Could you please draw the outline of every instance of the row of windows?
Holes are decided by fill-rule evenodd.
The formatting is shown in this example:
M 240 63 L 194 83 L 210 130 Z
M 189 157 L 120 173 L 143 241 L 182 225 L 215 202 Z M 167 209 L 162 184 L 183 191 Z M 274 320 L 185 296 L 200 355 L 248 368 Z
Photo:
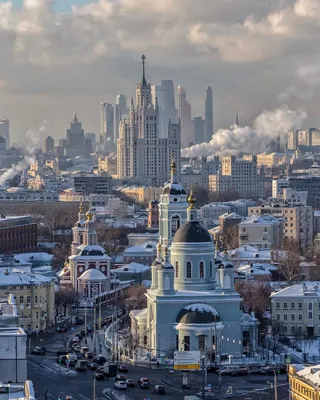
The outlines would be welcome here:
M 291 302 L 290 304 L 290 308 L 293 309 L 297 308 L 296 307 L 296 303 L 295 302 Z M 283 303 L 283 308 L 286 309 L 288 309 L 288 303 L 286 302 Z M 276 305 L 276 309 L 280 309 L 280 302 L 277 302 Z M 302 309 L 302 302 L 299 302 L 298 305 L 298 309 Z M 309 305 L 311 304 L 311 308 L 312 307 L 312 303 L 308 303 L 310 304 Z M 319 309 L 320 307 L 320 302 L 319 304 Z
M 206 278 L 205 273 L 205 263 L 204 261 L 200 261 L 198 267 L 198 277 L 202 279 Z M 186 278 L 191 279 L 191 278 L 195 278 L 197 276 L 193 276 L 192 272 L 193 270 L 191 261 L 187 261 L 186 266 Z M 178 261 L 176 261 L 175 264 L 175 276 L 178 278 L 180 275 L 180 265 Z M 210 260 L 209 267 L 209 277 L 212 278 L 213 276 L 213 264 L 212 260 Z
M 294 392 L 297 392 L 309 398 L 310 399 L 314 400 L 318 399 L 318 395 L 316 391 L 315 390 L 305 386 L 300 382 L 296 380 L 292 380 L 291 385 L 292 389 L 293 387 Z
M 283 314 L 283 320 L 286 321 L 288 320 L 288 314 Z M 298 320 L 301 321 L 303 320 L 303 317 L 301 313 L 299 313 L 298 316 Z M 295 314 L 291 314 L 290 320 L 293 321 L 295 321 L 295 316 L 296 318 Z M 280 314 L 276 314 L 276 318 L 278 321 L 281 320 Z M 320 313 L 319 315 L 319 321 L 320 319 Z M 312 316 L 311 317 L 312 319 Z

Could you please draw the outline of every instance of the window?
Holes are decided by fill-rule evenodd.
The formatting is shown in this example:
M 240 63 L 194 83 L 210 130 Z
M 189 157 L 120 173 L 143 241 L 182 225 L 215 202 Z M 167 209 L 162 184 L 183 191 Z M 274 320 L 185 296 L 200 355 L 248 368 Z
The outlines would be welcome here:
M 38 298 L 39 297 L 35 296 L 35 303 L 38 303 Z
M 29 296 L 27 296 L 27 304 L 30 304 L 31 302 L 31 297 Z
M 276 320 L 279 321 L 280 319 L 280 314 L 276 314 Z
M 175 276 L 178 277 L 179 277 L 179 263 L 180 262 L 176 261 L 175 266 Z
M 184 336 L 183 345 L 184 343 L 184 351 L 190 351 L 190 336 Z
M 36 312 L 36 316 L 37 320 L 39 318 L 39 314 L 40 313 Z
M 186 277 L 188 278 L 192 278 L 192 265 L 190 261 L 189 260 L 186 264 Z
M 22 296 L 20 296 L 20 301 L 19 299 L 20 304 L 23 304 L 24 300 L 24 297 Z
M 287 332 L 287 326 L 284 326 L 283 329 L 284 332 Z
M 199 264 L 199 278 L 203 279 L 204 277 L 204 263 L 202 260 Z
M 298 304 L 298 308 L 301 309 L 302 309 L 302 303 L 300 301 Z
M 302 315 L 300 312 L 298 316 L 299 321 L 302 321 Z M 319 316 L 319 318 L 320 318 L 320 317 Z
M 291 314 L 291 321 L 294 321 L 295 319 L 295 314 Z
M 210 278 L 212 278 L 213 274 L 213 264 L 212 260 L 210 260 L 210 265 L 209 266 L 210 272 L 209 270 Z
M 294 333 L 295 331 L 295 327 L 293 325 L 291 328 L 291 332 Z
M 280 309 L 280 303 L 278 301 L 276 304 L 276 309 Z
M 286 309 L 288 308 L 288 307 L 287 303 L 285 302 L 283 306 L 285 310 Z
M 312 311 L 309 311 L 308 314 L 308 318 L 311 319 L 313 318 L 313 315 Z
M 144 340 L 143 341 L 144 345 L 147 345 L 147 335 L 144 335 Z
M 310 301 L 308 304 L 308 310 L 311 311 L 312 311 L 312 304 Z
M 288 318 L 287 314 L 284 314 L 283 317 L 286 322 L 287 320 L 287 316 Z
M 291 309 L 294 309 L 295 307 L 295 303 L 293 302 L 291 302 Z

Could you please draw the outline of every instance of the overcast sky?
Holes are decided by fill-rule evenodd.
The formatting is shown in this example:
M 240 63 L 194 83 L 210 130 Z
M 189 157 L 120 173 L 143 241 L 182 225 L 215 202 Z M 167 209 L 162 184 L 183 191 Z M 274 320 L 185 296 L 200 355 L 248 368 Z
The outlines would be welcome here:
M 43 120 L 49 120 L 44 135 L 63 136 L 75 108 L 86 132 L 99 132 L 99 101 L 113 102 L 119 92 L 131 97 L 134 93 L 136 83 L 141 77 L 140 57 L 143 52 L 147 57 L 147 80 L 153 84 L 163 79 L 173 79 L 176 86 L 183 86 L 192 105 L 193 116 L 203 113 L 205 87 L 211 84 L 214 94 L 214 128 L 227 127 L 235 120 L 235 110 L 239 108 L 240 124 L 250 124 L 263 109 L 272 110 L 284 104 L 293 109 L 302 107 L 307 113 L 306 126 L 320 126 L 319 100 L 320 72 L 320 0 L 99 0 L 95 1 L 75 0 L 20 0 L 8 1 L 0 0 L 0 116 L 10 118 L 13 139 L 23 136 L 30 126 L 39 127 Z

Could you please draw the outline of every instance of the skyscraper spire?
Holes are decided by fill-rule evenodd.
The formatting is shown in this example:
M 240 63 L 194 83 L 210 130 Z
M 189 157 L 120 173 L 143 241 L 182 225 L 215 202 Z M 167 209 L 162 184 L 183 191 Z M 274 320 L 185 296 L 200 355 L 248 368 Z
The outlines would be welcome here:
M 141 56 L 143 68 L 142 83 L 142 85 L 145 86 L 147 85 L 147 82 L 145 76 L 145 61 L 146 57 L 144 54 Z

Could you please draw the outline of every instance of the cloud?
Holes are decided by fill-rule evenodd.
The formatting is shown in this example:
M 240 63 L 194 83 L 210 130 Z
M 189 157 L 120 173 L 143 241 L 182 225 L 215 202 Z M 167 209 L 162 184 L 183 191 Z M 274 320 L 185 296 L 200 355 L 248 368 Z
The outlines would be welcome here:
M 248 121 L 262 109 L 277 108 L 285 98 L 289 106 L 306 108 L 312 125 L 320 124 L 317 110 L 307 87 L 302 90 L 297 87 L 303 79 L 317 79 L 316 72 L 308 71 L 301 77 L 297 72 L 305 66 L 314 66 L 315 70 L 320 63 L 316 56 L 320 35 L 320 0 L 275 0 L 266 2 L 261 0 L 174 0 L 101 0 L 81 6 L 73 5 L 71 13 L 60 14 L 55 11 L 54 2 L 50 0 L 25 0 L 21 9 L 14 9 L 11 0 L 0 3 L 0 49 L 2 57 L 0 68 L 0 111 L 11 119 L 14 135 L 17 140 L 28 126 L 48 117 L 51 121 L 48 133 L 56 137 L 63 135 L 74 108 L 78 110 L 86 131 L 99 132 L 99 104 L 101 100 L 112 102 L 119 91 L 131 96 L 140 77 L 140 53 L 147 53 L 147 78 L 156 84 L 161 78 L 171 78 L 185 87 L 191 100 L 194 114 L 202 114 L 205 88 L 209 83 L 213 86 L 215 98 L 215 127 L 231 124 L 230 116 L 238 107 L 242 118 Z M 308 95 L 295 97 L 293 88 Z

